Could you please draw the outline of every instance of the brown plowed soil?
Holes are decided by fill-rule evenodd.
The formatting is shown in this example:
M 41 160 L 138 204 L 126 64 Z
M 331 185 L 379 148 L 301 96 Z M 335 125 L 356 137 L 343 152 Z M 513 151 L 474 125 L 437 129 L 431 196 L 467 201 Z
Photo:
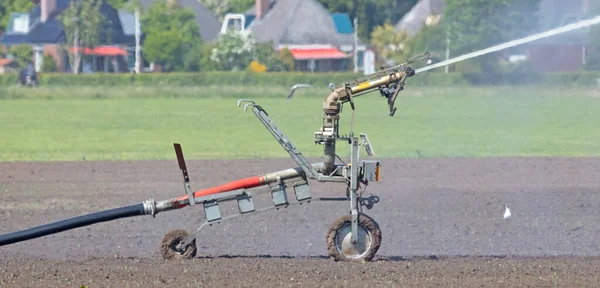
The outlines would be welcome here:
M 368 186 L 366 194 L 373 193 L 381 198 L 381 202 L 365 212 L 379 223 L 383 237 L 376 261 L 368 263 L 338 263 L 327 258 L 325 237 L 331 222 L 348 212 L 348 202 L 316 202 L 298 207 L 247 216 L 206 228 L 197 239 L 197 257 L 192 260 L 163 261 L 159 248 L 163 235 L 174 229 L 196 230 L 203 222 L 204 214 L 199 206 L 157 214 L 155 218 L 144 216 L 105 222 L 19 243 L 0 247 L 0 287 L 130 287 L 228 287 L 249 286 L 268 287 L 307 286 L 362 287 L 437 286 L 462 287 L 469 286 L 598 287 L 600 280 L 600 159 L 577 158 L 500 158 L 493 159 L 383 159 L 382 181 Z M 163 200 L 184 195 L 183 186 L 176 161 L 147 161 L 138 162 L 0 163 L 0 233 L 8 233 L 84 214 L 138 203 L 147 199 Z M 296 166 L 290 159 L 275 160 L 213 161 L 187 161 L 194 191 L 241 178 Z M 345 187 L 328 184 L 311 183 L 313 197 L 337 197 L 345 195 Z M 511 209 L 512 217 L 503 219 L 505 205 Z M 255 205 L 263 207 L 269 203 L 267 199 L 257 199 Z M 235 206 L 224 206 L 223 212 L 232 212 Z

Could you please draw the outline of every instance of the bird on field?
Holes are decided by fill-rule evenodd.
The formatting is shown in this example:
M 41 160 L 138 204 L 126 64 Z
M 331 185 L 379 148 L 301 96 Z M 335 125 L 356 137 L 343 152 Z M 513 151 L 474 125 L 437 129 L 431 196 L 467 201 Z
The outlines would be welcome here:
M 286 101 L 289 101 L 292 97 L 294 94 L 296 89 L 301 88 L 312 88 L 313 86 L 309 84 L 297 84 L 293 86 L 292 85 L 290 92 L 290 93 L 287 97 Z

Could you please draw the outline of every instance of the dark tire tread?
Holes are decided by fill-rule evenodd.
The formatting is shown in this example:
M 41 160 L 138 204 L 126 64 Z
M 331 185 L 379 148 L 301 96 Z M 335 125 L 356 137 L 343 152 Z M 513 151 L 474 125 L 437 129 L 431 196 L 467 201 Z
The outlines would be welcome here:
M 166 260 L 185 259 L 191 259 L 195 257 L 197 252 L 197 249 L 195 240 L 186 248 L 185 252 L 181 254 L 175 251 L 173 247 L 175 247 L 179 242 L 184 240 L 189 234 L 187 231 L 179 229 L 171 231 L 164 236 L 161 242 L 160 249 L 162 257 Z
M 352 219 L 352 215 L 347 215 L 339 218 L 334 221 L 327 232 L 326 243 L 329 255 L 336 261 L 371 261 L 374 257 L 381 245 L 382 234 L 378 223 L 368 215 L 360 213 L 358 218 L 359 224 L 367 229 L 372 234 L 372 245 L 370 250 L 362 258 L 347 258 L 343 255 L 339 253 L 336 247 L 335 240 L 337 234 L 340 229 L 347 225 L 351 225 Z

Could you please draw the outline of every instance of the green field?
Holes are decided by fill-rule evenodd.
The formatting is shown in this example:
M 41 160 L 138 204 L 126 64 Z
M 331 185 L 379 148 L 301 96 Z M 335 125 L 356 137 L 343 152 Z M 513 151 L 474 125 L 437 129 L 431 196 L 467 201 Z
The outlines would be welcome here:
M 284 101 L 289 89 L 272 87 L 134 88 L 97 88 L 93 87 L 20 89 L 0 87 L 0 161 L 110 160 L 175 159 L 172 143 L 181 143 L 187 159 L 289 157 L 252 113 L 236 106 L 238 98 L 253 99 L 263 106 L 283 131 L 306 156 L 319 157 L 323 148 L 313 143 L 313 135 L 320 127 L 322 119 L 322 102 L 329 91 L 325 88 L 302 90 L 289 102 Z M 386 101 L 376 92 L 356 99 L 355 132 L 368 133 L 378 157 L 471 157 L 494 156 L 600 156 L 600 93 L 593 88 L 565 89 L 535 87 L 531 88 L 412 88 L 408 86 L 397 101 L 398 110 L 393 118 L 388 116 Z M 345 105 L 342 130 L 345 134 L 350 127 L 351 106 Z M 342 144 L 338 150 L 341 157 L 348 156 L 348 147 Z

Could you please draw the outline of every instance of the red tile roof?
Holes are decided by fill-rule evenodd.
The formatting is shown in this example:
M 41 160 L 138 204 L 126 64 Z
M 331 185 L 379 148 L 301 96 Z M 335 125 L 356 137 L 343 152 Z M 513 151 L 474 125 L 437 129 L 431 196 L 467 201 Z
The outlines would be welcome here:
M 12 61 L 13 60 L 9 59 L 0 58 L 0 66 L 5 66 L 11 63 Z
M 351 57 L 346 54 L 335 48 L 319 48 L 317 49 L 289 49 L 295 60 L 321 59 L 341 59 Z

